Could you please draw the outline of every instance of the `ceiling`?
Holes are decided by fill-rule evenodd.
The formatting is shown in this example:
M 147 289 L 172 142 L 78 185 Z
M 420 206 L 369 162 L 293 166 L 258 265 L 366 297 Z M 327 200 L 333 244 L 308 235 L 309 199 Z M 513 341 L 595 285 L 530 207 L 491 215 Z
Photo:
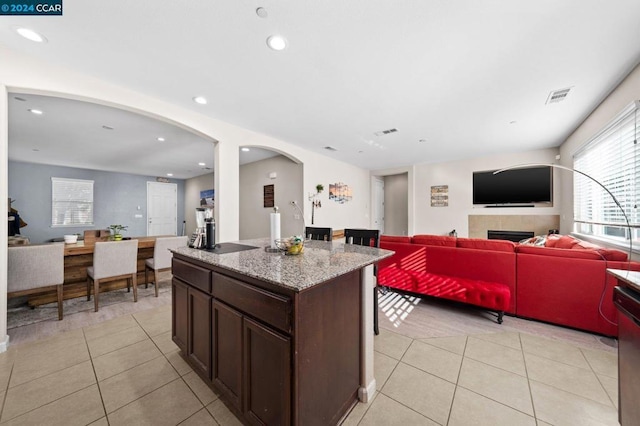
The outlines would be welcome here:
M 0 21 L 0 42 L 10 48 L 143 93 L 201 113 L 367 169 L 395 168 L 422 162 L 438 162 L 558 146 L 640 61 L 640 0 L 519 0 L 410 0 L 401 2 L 384 0 L 317 1 L 305 0 L 191 0 L 187 2 L 149 0 L 96 2 L 65 0 L 63 17 L 3 17 Z M 125 152 L 98 155 L 96 147 L 108 132 L 99 127 L 82 136 L 84 150 L 92 154 L 92 161 L 123 161 L 123 157 L 154 156 L 151 162 L 162 161 L 154 131 L 169 130 L 166 125 L 149 123 L 149 134 L 128 133 Z M 174 128 L 180 142 L 165 151 L 171 156 L 192 149 L 191 136 Z M 48 43 L 35 43 L 22 38 L 14 30 L 16 26 L 28 27 L 46 36 Z M 288 44 L 284 51 L 269 50 L 265 41 L 271 34 L 283 34 Z M 563 102 L 545 104 L 551 91 L 572 88 Z M 200 106 L 191 100 L 200 94 L 210 101 Z M 260 6 L 268 13 L 263 19 L 255 11 Z M 144 145 L 140 153 L 129 152 L 137 144 Z M 73 120 L 69 128 L 80 128 L 80 120 Z M 398 131 L 386 134 L 380 132 L 390 129 Z M 95 125 L 110 124 L 100 119 Z M 10 100 L 10 112 L 16 104 Z
M 11 93 L 9 97 L 9 160 L 143 175 L 186 179 L 213 172 L 214 141 L 197 135 L 178 126 L 140 114 L 98 104 L 63 98 L 20 93 Z M 275 152 L 251 147 L 249 152 L 240 151 L 240 165 L 279 155 Z M 32 114 L 31 110 L 42 111 L 41 115 Z

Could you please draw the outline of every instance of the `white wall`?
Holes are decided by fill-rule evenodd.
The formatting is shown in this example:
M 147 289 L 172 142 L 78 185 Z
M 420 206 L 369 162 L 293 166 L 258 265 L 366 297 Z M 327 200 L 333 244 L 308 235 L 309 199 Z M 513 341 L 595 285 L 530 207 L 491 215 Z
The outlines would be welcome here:
M 185 180 L 185 198 L 184 202 L 185 208 L 184 216 L 186 223 L 186 230 L 185 235 L 190 236 L 194 232 L 196 228 L 195 209 L 200 207 L 200 191 L 208 190 L 214 188 L 214 173 L 211 173 Z M 178 234 L 180 234 L 182 229 L 182 224 L 179 224 Z
M 567 167 L 573 167 L 573 154 L 584 144 L 596 134 L 630 103 L 635 100 L 640 100 L 640 65 L 638 65 L 602 102 L 565 141 L 560 148 L 561 164 Z M 561 233 L 568 233 L 573 232 L 573 174 L 566 171 L 567 179 L 563 180 L 562 192 L 564 196 L 561 206 Z
M 270 237 L 270 215 L 274 208 L 264 208 L 263 198 L 265 185 L 274 185 L 274 204 L 278 207 L 281 214 L 281 236 L 284 237 L 303 234 L 304 226 L 301 218 L 297 219 L 293 215 L 301 216 L 289 203 L 293 200 L 300 200 L 302 192 L 303 166 L 283 156 L 278 156 L 240 166 L 240 239 Z M 276 172 L 276 179 L 271 179 L 268 175 L 272 172 Z
M 475 171 L 492 170 L 520 164 L 533 163 L 554 163 L 558 149 L 550 149 L 508 154 L 435 164 L 423 164 L 415 166 L 415 190 L 413 194 L 415 207 L 414 227 L 413 234 L 426 234 L 445 235 L 455 228 L 460 237 L 468 237 L 468 216 L 473 214 L 492 215 L 507 215 L 511 214 L 524 215 L 544 215 L 559 214 L 560 209 L 557 202 L 551 207 L 517 208 L 490 208 L 474 207 L 472 201 L 472 173 Z M 430 207 L 430 186 L 449 185 L 449 207 Z M 561 200 L 560 186 L 563 176 L 554 168 L 554 189 L 553 200 Z
M 322 207 L 315 210 L 315 221 L 313 226 L 324 227 L 331 227 L 334 231 L 349 228 L 367 228 L 371 227 L 370 208 L 371 190 L 370 175 L 369 171 L 357 168 L 348 164 L 336 162 L 330 165 L 324 162 L 308 162 L 304 161 L 304 173 L 303 200 L 295 200 L 304 208 L 306 225 L 311 227 L 311 203 L 309 196 L 316 193 L 316 185 L 321 184 L 325 187 L 318 197 L 321 202 Z M 329 185 L 342 182 L 352 189 L 353 199 L 342 204 L 329 199 Z

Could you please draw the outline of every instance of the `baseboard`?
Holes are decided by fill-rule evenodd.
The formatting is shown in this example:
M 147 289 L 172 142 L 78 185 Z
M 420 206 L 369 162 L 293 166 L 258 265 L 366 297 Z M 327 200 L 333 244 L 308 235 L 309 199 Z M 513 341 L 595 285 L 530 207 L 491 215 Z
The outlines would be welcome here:
M 370 401 L 374 394 L 376 390 L 376 380 L 374 379 L 369 383 L 368 383 L 366 387 L 362 386 L 359 388 L 358 393 L 358 397 L 361 402 L 366 403 Z
M 8 348 L 9 342 L 9 335 L 6 335 L 2 341 L 0 341 L 0 353 L 6 352 Z

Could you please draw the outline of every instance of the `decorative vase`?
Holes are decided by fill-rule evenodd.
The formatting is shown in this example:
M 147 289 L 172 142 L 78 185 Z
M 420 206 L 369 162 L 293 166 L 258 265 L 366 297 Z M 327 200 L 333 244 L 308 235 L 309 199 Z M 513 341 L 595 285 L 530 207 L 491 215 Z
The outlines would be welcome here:
M 115 234 L 113 238 L 114 238 L 115 241 L 121 241 L 123 237 L 121 234 Z

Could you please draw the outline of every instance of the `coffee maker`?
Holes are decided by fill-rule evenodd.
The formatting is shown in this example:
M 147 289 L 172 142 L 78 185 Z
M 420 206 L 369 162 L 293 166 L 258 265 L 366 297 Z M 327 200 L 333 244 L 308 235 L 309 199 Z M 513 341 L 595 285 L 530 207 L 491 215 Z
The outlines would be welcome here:
M 207 219 L 213 220 L 213 211 L 211 208 L 199 207 L 195 210 L 196 220 L 196 228 L 195 232 L 191 236 L 189 242 L 189 247 L 193 248 L 197 248 L 201 249 L 206 247 L 206 227 Z

